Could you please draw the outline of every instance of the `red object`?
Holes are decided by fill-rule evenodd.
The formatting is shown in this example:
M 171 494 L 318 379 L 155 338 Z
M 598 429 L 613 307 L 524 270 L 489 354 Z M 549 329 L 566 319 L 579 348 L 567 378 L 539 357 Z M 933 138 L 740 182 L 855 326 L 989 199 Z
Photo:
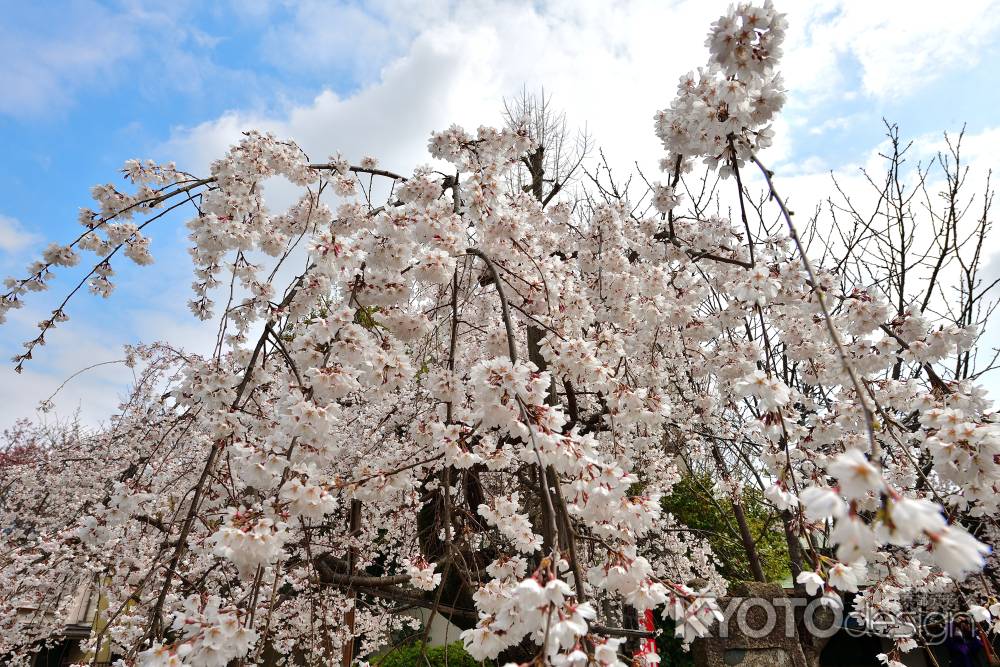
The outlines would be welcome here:
M 646 638 L 641 640 L 639 648 L 634 657 L 653 656 L 658 656 L 654 638 Z M 649 631 L 655 631 L 654 619 L 652 610 L 646 610 L 639 622 L 640 628 Z

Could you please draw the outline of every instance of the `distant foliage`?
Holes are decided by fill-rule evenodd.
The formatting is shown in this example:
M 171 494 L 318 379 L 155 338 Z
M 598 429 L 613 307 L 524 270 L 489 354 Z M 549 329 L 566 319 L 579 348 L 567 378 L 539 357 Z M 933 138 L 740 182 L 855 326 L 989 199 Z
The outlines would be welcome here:
M 713 489 L 713 478 L 706 476 L 686 475 L 672 487 L 671 492 L 662 499 L 663 509 L 708 542 L 716 558 L 715 563 L 718 571 L 730 581 L 753 580 L 754 576 L 749 568 L 745 551 L 727 498 Z M 773 582 L 781 582 L 790 575 L 787 545 L 780 520 L 757 490 L 746 488 L 740 497 L 767 579 Z
M 493 667 L 493 663 L 489 661 L 480 662 L 474 659 L 463 647 L 461 642 L 455 642 L 445 646 L 427 646 L 421 643 L 417 643 L 396 648 L 385 654 L 369 661 L 372 667 Z

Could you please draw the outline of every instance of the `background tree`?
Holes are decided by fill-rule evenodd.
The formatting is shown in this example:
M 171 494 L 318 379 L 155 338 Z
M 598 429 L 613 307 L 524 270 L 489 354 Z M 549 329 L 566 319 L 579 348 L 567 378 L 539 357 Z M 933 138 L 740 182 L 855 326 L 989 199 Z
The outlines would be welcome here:
M 755 524 L 782 525 L 791 573 L 803 594 L 840 606 L 844 591 L 875 610 L 893 611 L 912 592 L 951 591 L 987 620 L 996 589 L 984 567 L 997 516 L 1000 440 L 990 402 L 976 380 L 993 364 L 977 353 L 978 329 L 991 312 L 990 283 L 979 278 L 992 194 L 987 188 L 980 223 L 966 216 L 958 149 L 940 160 L 951 193 L 929 210 L 933 230 L 924 241 L 897 147 L 875 213 L 865 217 L 845 198 L 828 201 L 832 228 L 817 215 L 800 228 L 759 155 L 774 136 L 769 124 L 785 100 L 778 65 L 785 18 L 769 5 L 735 7 L 709 30 L 709 66 L 683 78 L 671 106 L 655 115 L 654 129 L 664 146 L 664 182 L 617 178 L 601 155 L 588 165 L 586 140 L 570 148 L 564 122 L 542 97 L 508 105 L 508 126 L 468 132 L 455 126 L 430 137 L 432 165 L 407 176 L 383 168 L 373 159 L 311 161 L 296 144 L 251 131 L 201 178 L 164 165 L 131 161 L 123 169 L 131 187 L 95 187 L 96 208 L 81 214 L 84 231 L 68 245 L 52 244 L 24 278 L 8 280 L 0 310 L 14 308 L 87 250 L 99 258 L 14 361 L 29 363 L 81 287 L 108 295 L 119 254 L 149 264 L 148 227 L 176 208 L 190 206 L 195 316 L 220 322 L 214 352 L 201 357 L 164 344 L 127 349 L 138 383 L 108 428 L 58 439 L 40 459 L 2 468 L 4 550 L 0 560 L 2 650 L 22 658 L 58 627 L 69 598 L 86 583 L 108 602 L 106 621 L 87 646 L 95 656 L 111 641 L 127 663 L 219 665 L 262 662 L 269 653 L 307 664 L 345 663 L 373 653 L 414 619 L 405 613 L 419 606 L 464 628 L 462 642 L 473 658 L 556 665 L 622 665 L 631 639 L 649 635 L 629 627 L 629 615 L 656 609 L 686 643 L 711 631 L 726 584 L 706 536 L 662 510 L 662 502 L 686 475 L 713 480 L 710 496 L 730 517 L 750 577 L 765 581 L 773 543 L 759 540 Z M 302 193 L 290 209 L 276 214 L 264 203 L 264 183 L 279 176 Z M 822 645 L 801 632 L 806 654 L 815 662 Z M 899 638 L 887 661 L 923 640 Z

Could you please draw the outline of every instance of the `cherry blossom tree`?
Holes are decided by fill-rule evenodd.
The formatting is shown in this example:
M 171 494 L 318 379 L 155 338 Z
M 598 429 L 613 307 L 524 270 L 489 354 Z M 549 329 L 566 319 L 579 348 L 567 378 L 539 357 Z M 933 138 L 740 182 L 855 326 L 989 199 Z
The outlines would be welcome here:
M 978 219 L 959 204 L 964 176 L 956 149 L 940 160 L 949 187 L 942 210 L 925 175 L 906 192 L 900 143 L 877 207 L 870 217 L 845 197 L 828 201 L 831 227 L 818 214 L 800 227 L 760 156 L 785 97 L 778 66 L 786 20 L 769 4 L 736 6 L 710 27 L 708 65 L 684 77 L 670 106 L 655 115 L 654 130 L 664 147 L 661 181 L 624 187 L 601 161 L 586 163 L 589 143 L 571 149 L 543 104 L 511 105 L 505 128 L 447 128 L 428 141 L 432 164 L 403 176 L 371 159 L 311 161 L 295 143 L 251 130 L 201 177 L 161 163 L 129 161 L 122 172 L 131 186 L 99 185 L 75 241 L 50 245 L 24 278 L 7 280 L 0 315 L 91 251 L 98 259 L 13 360 L 19 370 L 39 352 L 50 330 L 63 324 L 78 290 L 110 295 L 120 254 L 140 265 L 152 263 L 149 228 L 176 209 L 189 209 L 194 316 L 219 322 L 213 354 L 196 355 L 165 342 L 126 349 L 137 383 L 107 427 L 44 440 L 40 429 L 22 426 L 1 466 L 0 653 L 23 659 L 56 632 L 76 590 L 89 585 L 107 606 L 87 645 L 93 656 L 110 642 L 128 665 L 254 665 L 275 657 L 306 665 L 359 662 L 415 620 L 405 612 L 419 606 L 454 623 L 473 657 L 523 665 L 625 665 L 627 640 L 649 634 L 626 627 L 628 615 L 651 610 L 671 619 L 685 643 L 712 632 L 728 582 L 716 573 L 708 543 L 662 510 L 660 500 L 687 470 L 707 471 L 733 515 L 753 576 L 765 578 L 740 501 L 743 485 L 757 484 L 784 530 L 797 587 L 835 607 L 848 592 L 860 603 L 891 611 L 914 591 L 947 591 L 963 598 L 985 625 L 999 613 L 996 574 L 984 569 L 997 526 L 1000 433 L 979 378 L 992 365 L 976 344 L 994 303 L 979 273 L 989 221 L 989 188 Z M 263 196 L 272 179 L 284 179 L 301 194 L 287 211 L 271 212 Z M 900 637 L 886 663 L 921 641 Z M 926 195 L 929 227 L 916 224 L 919 196 Z

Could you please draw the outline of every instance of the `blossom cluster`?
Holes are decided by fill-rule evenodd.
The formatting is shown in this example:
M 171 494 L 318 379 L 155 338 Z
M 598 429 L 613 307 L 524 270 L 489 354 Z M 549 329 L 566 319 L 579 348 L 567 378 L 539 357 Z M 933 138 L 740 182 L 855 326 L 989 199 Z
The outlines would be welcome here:
M 655 118 L 656 131 L 669 153 L 663 164 L 671 166 L 677 158 L 703 156 L 711 164 L 729 160 L 744 161 L 749 155 L 770 145 L 774 134 L 769 124 L 784 104 L 785 98 L 781 76 L 775 71 L 780 55 L 787 22 L 768 0 L 761 6 L 741 4 L 714 23 L 706 43 L 710 50 L 710 59 L 707 67 L 681 77 L 677 96 L 669 109 L 658 112 Z

